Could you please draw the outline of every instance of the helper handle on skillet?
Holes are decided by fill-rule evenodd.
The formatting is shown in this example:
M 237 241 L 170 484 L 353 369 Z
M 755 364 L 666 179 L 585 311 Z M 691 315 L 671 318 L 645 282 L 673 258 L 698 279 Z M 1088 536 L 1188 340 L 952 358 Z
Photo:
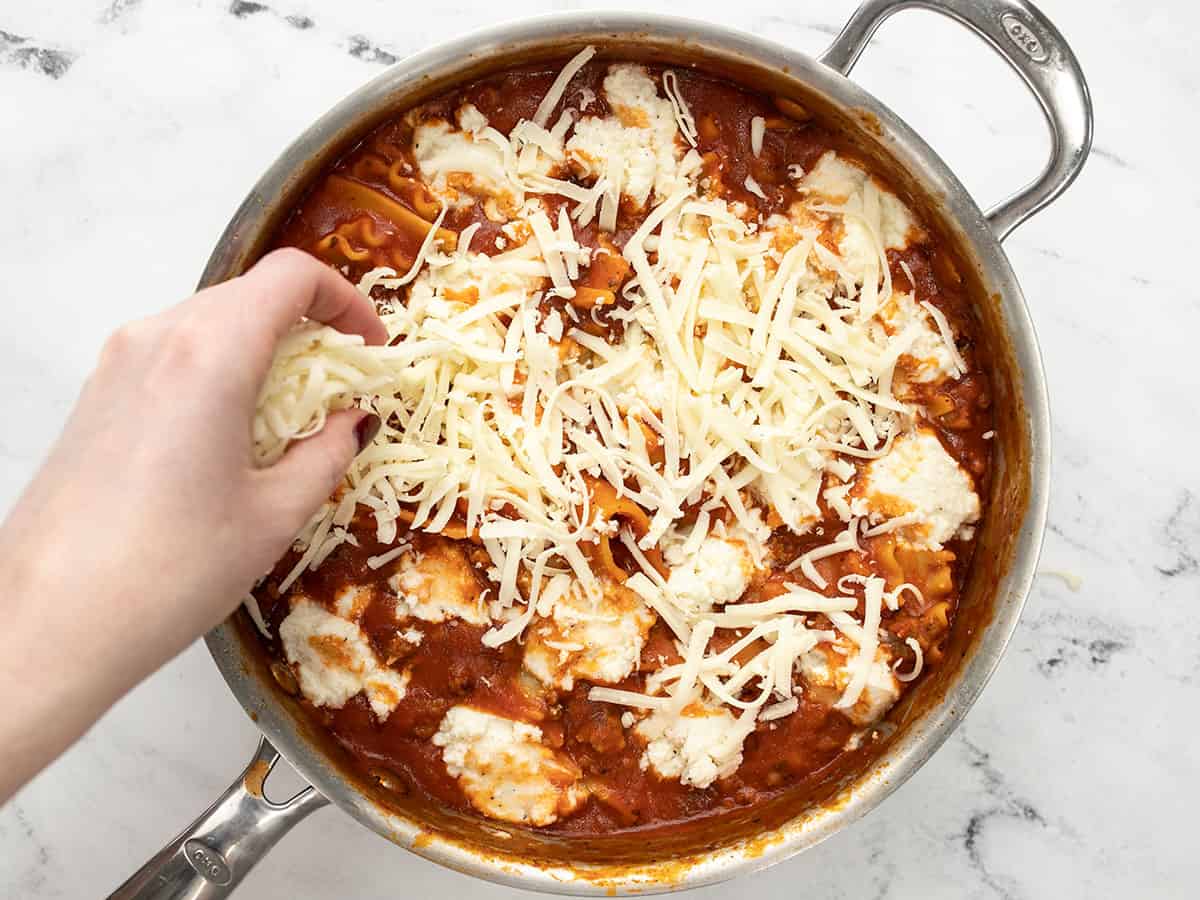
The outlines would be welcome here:
M 295 825 L 312 812 L 328 804 L 328 799 L 311 787 L 307 787 L 282 804 L 269 801 L 263 791 L 263 782 L 280 757 L 275 748 L 264 738 L 246 769 L 214 804 L 112 894 L 108 900 L 206 900 L 228 896 L 252 867 Z
M 1052 145 L 1050 161 L 1035 180 L 985 214 L 996 239 L 1002 240 L 1017 226 L 1059 196 L 1075 180 L 1091 148 L 1094 111 L 1086 82 L 1075 56 L 1057 29 L 1035 6 L 1023 0 L 865 0 L 819 60 L 847 77 L 871 37 L 884 20 L 900 10 L 915 8 L 926 9 L 954 19 L 984 39 L 1019 74 L 1040 105 L 1050 129 Z

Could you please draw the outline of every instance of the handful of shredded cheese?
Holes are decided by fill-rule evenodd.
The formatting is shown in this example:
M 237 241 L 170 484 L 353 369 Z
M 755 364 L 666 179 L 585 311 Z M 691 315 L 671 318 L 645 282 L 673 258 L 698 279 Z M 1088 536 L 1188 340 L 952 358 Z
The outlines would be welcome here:
M 386 388 L 391 376 L 386 367 L 358 335 L 347 335 L 327 326 L 307 322 L 295 327 L 279 344 L 268 376 L 259 394 L 253 428 L 254 454 L 258 465 L 270 465 L 281 457 L 289 444 L 320 431 L 331 411 L 350 408 L 358 401 Z

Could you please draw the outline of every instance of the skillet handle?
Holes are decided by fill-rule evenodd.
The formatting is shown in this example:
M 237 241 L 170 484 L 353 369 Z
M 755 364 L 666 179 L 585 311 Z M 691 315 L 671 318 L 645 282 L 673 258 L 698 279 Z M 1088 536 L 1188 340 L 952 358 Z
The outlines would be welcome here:
M 1077 60 L 1059 31 L 1036 7 L 1024 0 L 865 0 L 819 60 L 847 77 L 875 31 L 887 18 L 898 11 L 915 8 L 929 10 L 951 18 L 983 38 L 1018 73 L 1038 102 L 1049 126 L 1052 142 L 1050 161 L 1035 180 L 985 214 L 996 239 L 1003 240 L 1013 229 L 1059 196 L 1077 176 L 1090 151 L 1093 129 L 1093 108 L 1087 84 Z
M 263 794 L 263 783 L 279 758 L 278 751 L 263 737 L 254 757 L 238 779 L 203 814 L 110 895 L 109 900 L 209 900 L 228 896 L 252 867 L 295 825 L 312 812 L 327 804 L 329 800 L 309 785 L 284 803 L 272 803 Z

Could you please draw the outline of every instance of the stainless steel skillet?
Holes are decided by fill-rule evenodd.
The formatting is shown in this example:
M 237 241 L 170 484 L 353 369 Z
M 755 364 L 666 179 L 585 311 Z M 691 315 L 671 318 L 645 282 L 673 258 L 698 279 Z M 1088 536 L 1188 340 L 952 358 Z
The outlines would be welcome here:
M 577 12 L 527 19 L 479 32 L 409 57 L 345 99 L 306 131 L 261 178 L 220 238 L 201 281 L 201 287 L 237 275 L 261 253 L 267 236 L 321 169 L 383 119 L 459 82 L 520 60 L 564 56 L 590 42 L 619 54 L 701 63 L 806 102 L 842 127 L 900 183 L 958 251 L 964 275 L 978 294 L 982 327 L 997 350 L 995 370 L 1000 468 L 981 533 L 981 558 L 967 586 L 947 663 L 889 718 L 891 733 L 878 757 L 840 784 L 823 805 L 789 810 L 778 821 L 719 840 L 672 848 L 669 859 L 575 860 L 569 847 L 547 845 L 482 824 L 450 828 L 419 810 L 400 811 L 351 778 L 271 679 L 262 653 L 239 613 L 208 634 L 207 645 L 232 690 L 265 736 L 248 768 L 216 802 L 111 896 L 121 898 L 209 898 L 227 895 L 281 836 L 310 813 L 331 801 L 376 832 L 443 865 L 482 878 L 527 889 L 564 893 L 656 892 L 698 886 L 764 868 L 811 847 L 868 812 L 916 771 L 943 742 L 978 696 L 1011 637 L 1033 579 L 1044 531 L 1049 484 L 1049 409 L 1039 348 L 1019 285 L 1000 244 L 1014 228 L 1061 194 L 1079 172 L 1091 146 L 1092 112 L 1087 87 L 1075 57 L 1057 30 L 1034 6 L 1021 0 L 867 0 L 817 59 L 778 44 L 712 24 L 646 13 Z M 891 14 L 912 7 L 945 14 L 980 36 L 1009 63 L 1038 100 L 1052 135 L 1051 159 L 1033 182 L 984 214 L 940 158 L 897 116 L 847 77 L 873 33 Z M 270 802 L 261 783 L 281 754 L 312 785 L 284 803 Z

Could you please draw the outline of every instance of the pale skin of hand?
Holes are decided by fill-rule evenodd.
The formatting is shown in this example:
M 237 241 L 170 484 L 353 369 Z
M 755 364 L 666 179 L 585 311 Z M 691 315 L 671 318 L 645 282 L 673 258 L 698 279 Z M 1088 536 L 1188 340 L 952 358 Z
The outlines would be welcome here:
M 254 466 L 251 427 L 257 395 L 280 337 L 304 316 L 380 345 L 388 336 L 370 301 L 337 273 L 298 250 L 280 250 L 266 256 L 245 275 L 199 293 L 167 311 L 123 327 L 109 339 L 56 444 L 0 529 L 0 748 L 0 803 L 80 737 L 120 696 L 233 611 L 257 578 L 269 571 L 310 516 L 337 485 L 358 450 L 378 428 L 378 420 L 357 409 L 332 414 L 321 432 L 292 446 L 278 462 L 264 469 Z

